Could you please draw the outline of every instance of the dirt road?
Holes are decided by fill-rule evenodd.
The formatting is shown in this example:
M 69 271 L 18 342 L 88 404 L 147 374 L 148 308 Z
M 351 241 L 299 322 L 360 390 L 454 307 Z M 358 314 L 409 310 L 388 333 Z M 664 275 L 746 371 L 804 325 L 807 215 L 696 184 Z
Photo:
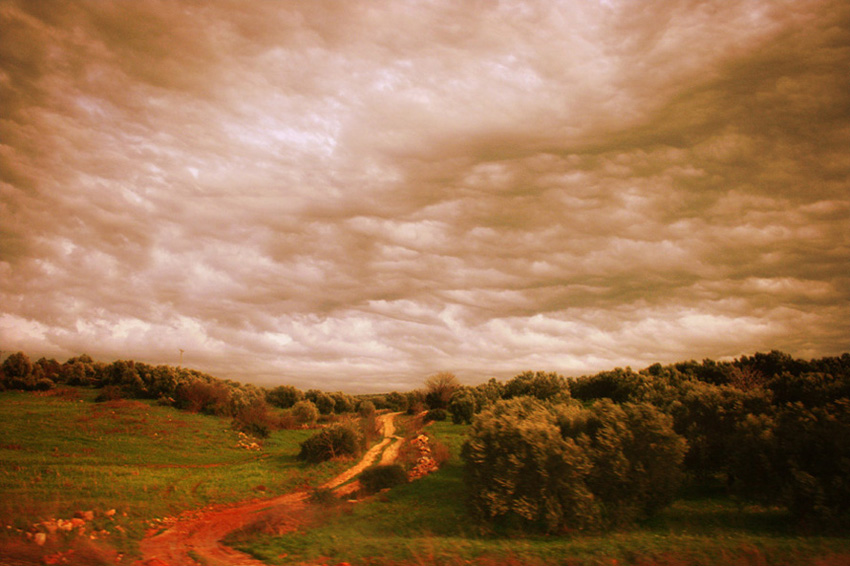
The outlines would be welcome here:
M 218 509 L 207 509 L 196 512 L 180 520 L 167 530 L 142 540 L 140 547 L 142 557 L 134 566 L 197 566 L 199 561 L 208 566 L 263 566 L 262 562 L 223 544 L 221 540 L 230 533 L 256 520 L 260 513 L 285 506 L 289 509 L 295 510 L 305 507 L 308 492 L 295 492 L 270 499 L 246 502 Z M 398 437 L 394 436 L 395 430 L 393 418 L 400 413 L 389 413 L 378 417 L 384 439 L 368 451 L 358 463 L 321 486 L 342 494 L 353 491 L 357 486 L 343 485 L 376 461 L 378 456 L 383 452 L 381 463 L 391 463 L 398 452 Z

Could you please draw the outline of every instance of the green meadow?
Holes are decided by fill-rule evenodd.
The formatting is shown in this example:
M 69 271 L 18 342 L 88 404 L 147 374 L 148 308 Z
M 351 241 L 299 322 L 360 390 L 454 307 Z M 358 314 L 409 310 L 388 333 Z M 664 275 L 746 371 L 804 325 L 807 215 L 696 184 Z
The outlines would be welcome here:
M 123 400 L 94 403 L 97 390 L 81 388 L 63 388 L 45 392 L 0 392 L 0 524 L 9 537 L 26 531 L 36 523 L 59 518 L 69 520 L 78 512 L 94 511 L 94 529 L 110 531 L 109 544 L 131 552 L 146 530 L 182 512 L 207 506 L 275 495 L 318 485 L 345 467 L 346 462 L 332 462 L 309 466 L 295 459 L 300 443 L 313 433 L 309 430 L 278 430 L 252 448 L 253 438 L 242 436 L 232 428 L 230 419 L 184 412 L 149 401 Z

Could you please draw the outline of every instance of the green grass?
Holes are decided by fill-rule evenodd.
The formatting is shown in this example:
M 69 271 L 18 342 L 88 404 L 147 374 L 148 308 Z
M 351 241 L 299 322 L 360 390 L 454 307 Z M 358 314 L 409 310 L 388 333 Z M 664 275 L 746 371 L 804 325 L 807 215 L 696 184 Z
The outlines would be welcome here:
M 51 395 L 17 392 L 0 392 L 0 531 L 13 534 L 50 518 L 70 519 L 76 511 L 94 511 L 99 518 L 94 523 L 97 528 L 111 528 L 118 547 L 130 549 L 157 520 L 203 506 L 269 496 L 317 485 L 347 466 L 345 462 L 332 462 L 312 467 L 295 460 L 301 442 L 315 431 L 277 431 L 262 441 L 262 450 L 254 451 L 237 446 L 240 438 L 227 419 L 183 412 L 146 401 L 93 402 L 98 391 L 74 388 L 69 395 Z M 109 509 L 117 510 L 113 519 L 102 515 Z M 120 525 L 126 534 L 117 535 L 115 525 Z
M 450 447 L 453 456 L 439 471 L 416 482 L 395 488 L 387 494 L 353 506 L 344 513 L 335 513 L 322 524 L 281 536 L 257 535 L 237 542 L 237 547 L 273 565 L 317 561 L 362 564 L 567 564 L 574 565 L 651 564 L 684 565 L 767 564 L 799 565 L 812 563 L 812 557 L 833 555 L 831 564 L 850 563 L 850 537 L 841 534 L 825 535 L 799 535 L 781 510 L 752 507 L 741 508 L 726 497 L 696 495 L 681 500 L 652 521 L 631 530 L 604 534 L 575 534 L 571 536 L 525 536 L 484 532 L 471 521 L 466 510 L 461 461 L 457 455 L 468 427 L 435 422 L 426 430 Z

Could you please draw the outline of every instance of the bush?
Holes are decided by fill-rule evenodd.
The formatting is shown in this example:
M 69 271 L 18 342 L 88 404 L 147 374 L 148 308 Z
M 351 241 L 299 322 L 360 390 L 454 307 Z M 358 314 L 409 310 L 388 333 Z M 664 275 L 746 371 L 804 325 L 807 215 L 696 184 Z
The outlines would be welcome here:
M 425 416 L 425 422 L 438 421 L 445 421 L 447 417 L 447 412 L 443 409 L 430 409 Z
M 266 393 L 266 400 L 268 403 L 277 407 L 286 409 L 291 407 L 304 398 L 304 393 L 292 386 L 282 385 L 272 389 Z
M 468 390 L 461 390 L 454 393 L 449 402 L 449 410 L 451 413 L 453 424 L 471 423 L 473 417 L 475 412 L 475 396 Z
M 292 408 L 292 414 L 299 424 L 313 425 L 318 418 L 319 412 L 315 405 L 310 401 L 304 400 L 296 403 Z
M 356 456 L 359 452 L 359 436 L 355 429 L 347 425 L 335 424 L 323 429 L 319 432 L 301 443 L 301 450 L 297 458 L 313 463 L 317 463 L 341 456 Z
M 371 467 L 362 472 L 359 479 L 364 489 L 369 493 L 374 493 L 384 489 L 393 487 L 407 482 L 407 476 L 403 467 L 397 464 L 392 464 L 388 465 L 379 465 Z
M 604 528 L 622 525 L 656 513 L 673 500 L 681 478 L 680 466 L 685 450 L 685 441 L 673 432 L 671 419 L 650 405 L 628 405 L 621 407 L 607 401 L 595 403 L 590 409 L 561 405 L 554 409 L 533 398 L 522 397 L 497 403 L 474 420 L 470 435 L 462 450 L 473 514 L 492 524 L 553 533 L 570 529 Z
M 269 406 L 263 400 L 256 400 L 243 408 L 235 415 L 232 426 L 236 429 L 259 438 L 267 438 L 270 434 L 272 429 L 278 424 L 269 410 Z

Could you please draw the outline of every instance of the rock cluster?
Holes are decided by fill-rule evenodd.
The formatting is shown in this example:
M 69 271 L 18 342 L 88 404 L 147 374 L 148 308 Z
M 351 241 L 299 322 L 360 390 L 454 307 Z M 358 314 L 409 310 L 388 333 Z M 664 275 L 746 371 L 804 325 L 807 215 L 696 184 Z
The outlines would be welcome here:
M 41 547 L 46 543 L 49 537 L 63 532 L 68 533 L 74 532 L 79 535 L 86 535 L 93 540 L 111 535 L 110 531 L 104 529 L 98 530 L 90 528 L 87 532 L 88 523 L 95 519 L 95 511 L 76 511 L 72 519 L 52 518 L 33 525 L 31 530 L 25 534 L 28 538 Z M 111 509 L 102 513 L 102 515 L 114 521 L 115 509 Z M 114 529 L 124 532 L 123 528 L 119 525 L 114 525 Z
M 408 479 L 411 481 L 420 478 L 437 469 L 439 465 L 433 457 L 428 438 L 426 434 L 421 434 L 411 440 L 411 445 L 418 450 L 419 454 L 415 465 L 408 473 Z
M 245 449 L 258 451 L 261 450 L 261 445 L 255 441 L 254 442 L 253 437 L 248 435 L 243 432 L 238 432 L 239 439 L 236 447 Z

